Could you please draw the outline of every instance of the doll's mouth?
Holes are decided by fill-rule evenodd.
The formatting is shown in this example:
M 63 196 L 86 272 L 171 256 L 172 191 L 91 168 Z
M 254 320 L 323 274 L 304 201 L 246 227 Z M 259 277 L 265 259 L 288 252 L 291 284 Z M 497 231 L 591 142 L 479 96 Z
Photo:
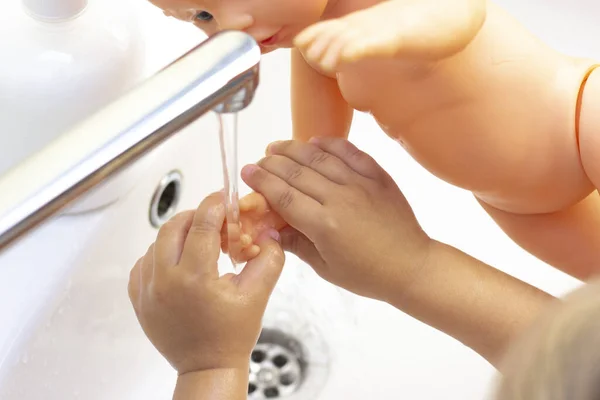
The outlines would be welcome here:
M 266 47 L 272 47 L 277 45 L 279 41 L 279 31 L 277 32 L 271 36 L 261 41 L 260 40 L 260 45 Z

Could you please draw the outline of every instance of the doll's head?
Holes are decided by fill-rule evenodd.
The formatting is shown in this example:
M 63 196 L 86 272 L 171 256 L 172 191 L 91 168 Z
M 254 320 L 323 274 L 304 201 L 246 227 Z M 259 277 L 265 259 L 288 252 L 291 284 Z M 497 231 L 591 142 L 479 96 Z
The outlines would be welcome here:
M 299 32 L 308 26 L 320 20 L 334 1 L 330 0 L 149 0 L 155 5 L 162 9 L 167 16 L 171 16 L 187 22 L 191 22 L 203 30 L 209 36 L 219 31 L 229 29 L 245 31 L 252 36 L 260 43 L 264 53 L 280 47 L 292 47 L 292 40 Z
M 540 318 L 529 332 L 516 342 L 509 352 L 501 369 L 504 374 L 495 400 L 600 400 L 600 281 L 595 281 L 574 292 Z

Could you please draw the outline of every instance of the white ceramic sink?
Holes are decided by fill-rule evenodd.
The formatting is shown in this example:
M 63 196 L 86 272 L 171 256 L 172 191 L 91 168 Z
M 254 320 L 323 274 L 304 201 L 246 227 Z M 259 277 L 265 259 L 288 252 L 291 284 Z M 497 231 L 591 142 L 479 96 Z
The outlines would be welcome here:
M 222 179 L 219 159 L 216 116 L 207 115 L 153 152 L 120 177 L 130 183 L 117 202 L 94 212 L 56 217 L 0 256 L 0 400 L 104 400 L 165 399 L 171 396 L 175 376 L 171 369 L 152 347 L 140 330 L 128 300 L 126 288 L 130 267 L 154 239 L 157 231 L 149 224 L 149 208 L 156 186 L 167 173 L 178 169 L 183 177 L 180 210 L 192 208 L 207 194 L 221 188 Z M 308 267 L 290 255 L 285 271 L 267 312 L 266 324 L 296 336 L 307 347 L 309 362 L 307 372 L 313 387 L 297 393 L 296 400 L 335 399 L 480 399 L 487 395 L 495 371 L 477 355 L 455 341 L 385 305 L 350 295 L 319 279 Z M 450 186 L 431 176 L 381 133 L 369 116 L 358 114 L 349 139 L 374 156 L 396 179 L 429 234 L 558 296 L 578 284 L 520 250 L 488 218 L 468 193 Z M 568 53 L 600 57 L 600 26 L 595 23 L 600 13 L 600 3 L 589 0 L 539 0 L 526 2 L 507 0 L 500 2 L 544 38 Z M 255 100 L 241 116 L 240 149 L 242 165 L 259 159 L 269 141 L 291 136 L 287 55 L 284 50 L 265 57 L 259 89 Z M 189 27 L 167 19 L 147 5 L 140 3 L 140 17 L 147 27 L 149 73 L 161 67 L 195 44 L 200 36 Z M 109 182 L 98 191 L 111 189 Z

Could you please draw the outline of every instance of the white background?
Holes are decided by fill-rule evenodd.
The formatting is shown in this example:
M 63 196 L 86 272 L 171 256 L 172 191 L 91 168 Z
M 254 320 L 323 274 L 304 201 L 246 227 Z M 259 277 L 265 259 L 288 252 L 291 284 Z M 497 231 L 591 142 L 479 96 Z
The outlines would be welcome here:
M 193 207 L 203 195 L 219 188 L 221 183 L 215 121 L 205 119 L 156 151 L 132 193 L 107 210 L 83 219 L 60 219 L 37 232 L 18 249 L 0 259 L 0 281 L 5 283 L 3 302 L 16 310 L 28 290 L 37 293 L 38 310 L 34 322 L 15 330 L 11 354 L 0 366 L 0 399 L 164 399 L 170 396 L 174 374 L 148 343 L 136 323 L 125 293 L 128 270 L 157 233 L 146 224 L 147 202 L 158 179 L 169 170 L 179 167 L 185 174 L 183 208 Z M 282 280 L 267 316 L 281 309 L 294 316 L 291 329 L 311 325 L 318 326 L 331 358 L 326 385 L 319 399 L 444 399 L 473 400 L 485 397 L 495 372 L 484 360 L 457 342 L 387 306 L 349 295 L 318 279 L 307 266 L 290 256 Z M 349 139 L 374 157 L 391 173 L 407 197 L 424 229 L 433 237 L 457 247 L 487 263 L 558 296 L 579 283 L 533 258 L 509 240 L 480 208 L 470 194 L 442 182 L 418 166 L 400 146 L 386 137 L 368 115 L 357 114 Z M 289 102 L 289 68 L 287 51 L 282 50 L 266 56 L 261 67 L 261 83 L 254 103 L 241 114 L 240 164 L 258 161 L 269 141 L 291 137 Z M 528 1 L 505 0 L 500 2 L 538 34 L 560 49 L 573 55 L 600 56 L 599 27 L 595 22 L 600 15 L 600 4 L 595 1 L 540 0 Z M 203 38 L 196 28 L 165 17 L 147 3 L 138 3 L 138 12 L 147 43 L 147 76 L 176 58 Z

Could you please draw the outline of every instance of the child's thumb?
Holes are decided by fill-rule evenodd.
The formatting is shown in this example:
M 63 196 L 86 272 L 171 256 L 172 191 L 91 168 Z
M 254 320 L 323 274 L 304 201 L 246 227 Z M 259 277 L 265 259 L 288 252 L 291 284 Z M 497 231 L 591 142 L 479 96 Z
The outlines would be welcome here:
M 248 262 L 238 277 L 240 286 L 244 291 L 261 296 L 269 297 L 277 282 L 282 271 L 285 260 L 285 255 L 279 243 L 280 238 L 279 233 L 275 230 L 270 230 L 263 233 L 257 242 L 260 249 L 259 255 Z

